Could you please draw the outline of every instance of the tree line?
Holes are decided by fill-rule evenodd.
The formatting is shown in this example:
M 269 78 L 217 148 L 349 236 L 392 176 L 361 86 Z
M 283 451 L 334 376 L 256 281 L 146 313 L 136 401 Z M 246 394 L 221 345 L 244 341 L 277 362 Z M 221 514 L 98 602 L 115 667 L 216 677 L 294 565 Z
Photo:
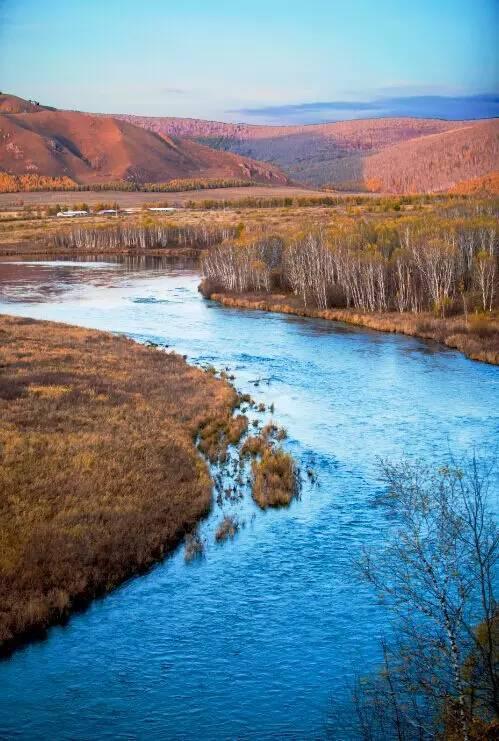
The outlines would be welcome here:
M 218 291 L 243 292 L 280 290 L 288 291 L 300 299 L 305 307 L 324 309 L 339 307 L 352 308 L 366 313 L 392 311 L 418 313 L 431 310 L 442 317 L 454 309 L 466 312 L 473 307 L 489 313 L 495 308 L 497 298 L 499 243 L 495 214 L 483 213 L 467 218 L 434 218 L 430 216 L 392 225 L 365 223 L 307 232 L 290 239 L 274 236 L 263 237 L 248 243 L 235 240 L 213 247 L 203 260 L 203 271 L 212 292 Z
M 82 225 L 58 232 L 52 238 L 55 246 L 64 250 L 80 250 L 98 252 L 125 249 L 147 250 L 156 248 L 183 247 L 207 248 L 235 237 L 237 233 L 237 227 L 225 226 L 208 226 L 203 224 L 182 226 L 171 224 L 151 222 L 139 223 L 120 222 L 116 224 L 91 227 Z
M 254 185 L 253 181 L 235 178 L 177 178 L 165 182 L 145 183 L 124 180 L 107 182 L 86 184 L 78 183 L 66 176 L 54 177 L 35 174 L 15 175 L 0 171 L 0 193 L 7 193 L 51 191 L 97 192 L 106 191 L 135 192 L 179 192 L 221 188 L 246 187 Z

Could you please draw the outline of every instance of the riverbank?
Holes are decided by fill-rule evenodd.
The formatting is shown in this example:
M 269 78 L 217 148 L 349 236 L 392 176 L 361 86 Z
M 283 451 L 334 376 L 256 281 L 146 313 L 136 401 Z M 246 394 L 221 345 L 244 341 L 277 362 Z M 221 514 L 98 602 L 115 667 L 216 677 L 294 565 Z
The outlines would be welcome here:
M 129 576 L 142 572 L 171 551 L 210 509 L 213 483 L 208 468 L 195 448 L 198 431 L 209 425 L 222 430 L 231 419 L 238 395 L 229 384 L 187 364 L 179 355 L 138 344 L 123 337 L 61 324 L 0 315 L 0 605 L 0 649 L 7 652 L 22 640 L 44 632 L 48 626 L 65 620 L 72 611 L 116 587 Z
M 472 317 L 466 322 L 464 316 L 455 316 L 442 319 L 427 313 L 416 314 L 391 312 L 385 314 L 373 313 L 363 313 L 348 309 L 332 309 L 322 310 L 305 307 L 298 297 L 287 294 L 244 293 L 238 294 L 213 292 L 207 295 L 207 297 L 229 307 L 275 312 L 313 318 L 318 318 L 347 323 L 385 332 L 394 332 L 436 341 L 461 352 L 469 358 L 499 366 L 499 320 L 490 318 L 485 321 L 478 317 Z

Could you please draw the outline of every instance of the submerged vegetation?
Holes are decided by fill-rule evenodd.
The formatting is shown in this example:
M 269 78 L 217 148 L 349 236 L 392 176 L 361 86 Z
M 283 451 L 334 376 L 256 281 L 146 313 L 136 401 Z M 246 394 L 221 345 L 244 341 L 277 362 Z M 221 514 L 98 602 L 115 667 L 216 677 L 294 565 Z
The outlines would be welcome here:
M 235 517 L 226 515 L 222 519 L 217 528 L 215 535 L 215 540 L 219 542 L 227 540 L 228 538 L 233 539 L 239 529 L 239 522 Z
M 197 529 L 196 529 L 186 535 L 184 546 L 184 558 L 187 563 L 203 556 L 204 550 L 204 546 L 200 535 Z
M 226 383 L 188 365 L 180 356 L 104 333 L 69 326 L 3 316 L 0 322 L 0 645 L 6 648 L 17 638 L 41 630 L 65 618 L 70 611 L 99 594 L 107 592 L 130 575 L 145 569 L 172 549 L 190 532 L 187 553 L 198 556 L 200 541 L 192 530 L 211 505 L 212 483 L 208 468 L 197 452 L 195 442 L 200 429 L 210 426 L 231 431 L 232 411 L 239 398 L 233 389 Z M 241 421 L 233 424 L 241 431 Z

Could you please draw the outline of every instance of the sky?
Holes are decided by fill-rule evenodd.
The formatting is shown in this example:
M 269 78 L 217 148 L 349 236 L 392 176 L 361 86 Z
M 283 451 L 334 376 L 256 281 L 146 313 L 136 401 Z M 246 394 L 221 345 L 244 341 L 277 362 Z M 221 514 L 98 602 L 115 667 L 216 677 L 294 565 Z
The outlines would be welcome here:
M 499 0 L 342 0 L 103 0 L 0 0 L 0 89 L 56 107 L 100 112 L 182 116 L 255 123 L 305 123 L 389 115 L 419 115 L 454 119 L 499 116 Z

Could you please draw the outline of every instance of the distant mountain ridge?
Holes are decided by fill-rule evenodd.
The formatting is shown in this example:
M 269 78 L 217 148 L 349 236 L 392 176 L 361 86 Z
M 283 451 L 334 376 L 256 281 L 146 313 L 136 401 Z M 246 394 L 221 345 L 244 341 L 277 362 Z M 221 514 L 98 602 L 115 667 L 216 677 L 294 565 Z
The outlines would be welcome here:
M 12 175 L 36 175 L 70 179 L 81 184 L 106 183 L 114 181 L 165 182 L 175 179 L 222 179 L 281 185 L 293 182 L 313 187 L 329 186 L 335 189 L 394 193 L 435 192 L 460 189 L 464 192 L 470 183 L 476 188 L 496 192 L 499 168 L 499 118 L 470 121 L 446 121 L 437 119 L 395 118 L 362 119 L 323 124 L 276 126 L 216 122 L 190 118 L 97 114 L 59 110 L 11 95 L 0 93 L 0 170 Z
M 289 180 L 278 168 L 270 164 L 259 162 L 228 152 L 217 151 L 192 140 L 184 140 L 153 132 L 123 120 L 73 111 L 56 110 L 6 94 L 0 94 L 0 170 L 13 175 L 40 175 L 58 178 L 67 177 L 81 184 L 99 183 L 126 180 L 137 182 L 164 182 L 174 179 L 236 179 L 272 184 L 286 184 Z
M 186 118 L 136 116 L 124 114 L 116 117 L 160 134 L 189 138 L 219 150 L 232 152 L 277 165 L 295 181 L 314 187 L 328 185 L 342 189 L 371 189 L 397 193 L 430 192 L 454 188 L 460 181 L 484 176 L 499 170 L 499 119 L 471 121 L 446 121 L 437 119 L 393 118 L 362 119 L 335 123 L 279 126 L 235 124 Z

